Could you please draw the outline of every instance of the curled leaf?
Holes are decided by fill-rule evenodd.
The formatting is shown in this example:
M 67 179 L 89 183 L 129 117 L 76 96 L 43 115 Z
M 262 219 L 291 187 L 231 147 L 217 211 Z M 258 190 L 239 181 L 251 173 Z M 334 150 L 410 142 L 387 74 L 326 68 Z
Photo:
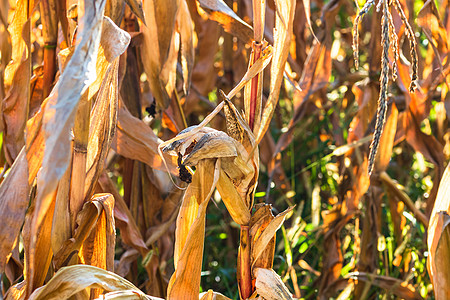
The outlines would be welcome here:
M 255 285 L 257 293 L 265 299 L 268 300 L 289 300 L 293 299 L 292 295 L 282 281 L 279 275 L 271 269 L 256 268 L 254 272 L 255 273 L 256 281 Z

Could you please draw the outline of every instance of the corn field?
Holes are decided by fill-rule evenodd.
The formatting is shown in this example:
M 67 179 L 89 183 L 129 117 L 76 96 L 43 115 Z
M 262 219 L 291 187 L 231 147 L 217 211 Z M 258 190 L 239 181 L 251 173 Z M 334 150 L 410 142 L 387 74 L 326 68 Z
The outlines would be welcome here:
M 448 0 L 103 0 L 0 0 L 0 299 L 200 299 L 204 300 L 243 299 L 450 299 L 450 97 L 450 4 Z

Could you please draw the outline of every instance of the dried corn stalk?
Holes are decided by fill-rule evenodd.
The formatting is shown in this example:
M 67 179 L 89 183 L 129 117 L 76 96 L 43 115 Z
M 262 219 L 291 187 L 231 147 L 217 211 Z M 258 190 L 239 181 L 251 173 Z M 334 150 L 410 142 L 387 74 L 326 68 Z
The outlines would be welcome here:
M 180 132 L 177 137 L 161 144 L 162 151 L 178 158 L 178 165 L 181 179 L 189 183 L 177 221 L 175 252 L 175 272 L 169 284 L 168 297 L 175 299 L 183 294 L 184 299 L 197 299 L 200 281 L 201 265 L 197 262 L 202 261 L 206 207 L 216 187 L 233 220 L 241 226 L 241 241 L 238 254 L 238 281 L 241 298 L 246 299 L 252 295 L 255 290 L 253 269 L 257 267 L 272 268 L 274 248 L 274 236 L 289 210 L 274 218 L 269 207 L 257 211 L 253 217 L 251 213 L 259 170 L 259 152 L 252 130 L 225 93 L 221 92 L 222 101 L 213 113 L 206 117 L 202 124 L 190 127 Z M 233 95 L 256 74 L 260 73 L 270 56 L 263 55 L 251 66 L 241 82 L 229 95 Z M 227 133 L 204 126 L 221 108 L 225 110 Z M 196 167 L 196 172 L 191 171 L 191 167 Z

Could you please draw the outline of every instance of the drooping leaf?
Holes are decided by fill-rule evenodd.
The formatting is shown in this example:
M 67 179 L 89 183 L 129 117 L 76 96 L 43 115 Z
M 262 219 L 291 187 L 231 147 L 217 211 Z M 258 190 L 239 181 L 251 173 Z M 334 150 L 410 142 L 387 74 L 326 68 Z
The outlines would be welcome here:
M 147 296 L 130 282 L 112 272 L 88 265 L 75 265 L 73 266 L 65 267 L 58 271 L 46 285 L 33 292 L 29 299 L 34 300 L 46 299 L 47 300 L 66 299 L 87 288 L 101 288 L 107 291 L 114 291 L 131 290 L 136 294 L 145 299 L 153 299 L 151 298 L 146 298 Z

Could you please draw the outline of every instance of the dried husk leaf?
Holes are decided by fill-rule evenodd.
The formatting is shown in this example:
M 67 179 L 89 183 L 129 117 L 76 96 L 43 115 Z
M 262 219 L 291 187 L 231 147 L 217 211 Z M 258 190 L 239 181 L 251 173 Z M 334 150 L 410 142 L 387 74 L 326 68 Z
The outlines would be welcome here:
M 283 223 L 286 216 L 294 207 L 291 207 L 279 214 L 268 224 L 266 228 L 256 240 L 252 246 L 252 266 L 256 262 L 276 233 L 276 231 L 280 228 Z
M 197 169 L 193 176 L 192 181 L 187 190 L 183 199 L 183 203 L 178 216 L 176 230 L 175 255 L 174 254 L 175 271 L 170 280 L 167 294 L 169 299 L 198 299 L 200 284 L 200 278 L 204 245 L 206 209 L 210 198 L 213 192 L 219 176 L 220 164 L 220 160 L 206 159 L 199 162 Z M 210 179 L 213 172 L 213 180 Z
M 214 130 L 213 132 L 206 133 L 198 140 L 190 153 L 183 159 L 183 164 L 187 166 L 194 166 L 198 164 L 200 160 L 205 159 L 228 157 L 235 157 L 238 155 L 234 139 L 230 138 L 225 132 L 219 131 Z
M 227 297 L 220 293 L 212 291 L 213 290 L 208 290 L 208 292 L 204 292 L 199 295 L 200 300 L 229 300 L 231 299 Z
M 450 283 L 450 278 L 447 267 L 450 260 L 450 216 L 450 199 L 449 195 L 450 191 L 450 165 L 449 163 L 440 182 L 438 192 L 430 219 L 428 230 L 428 248 L 429 254 L 427 264 L 429 274 L 433 283 L 436 299 L 448 299 L 450 296 L 450 291 L 448 287 Z
M 226 173 L 221 169 L 219 179 L 216 186 L 219 193 L 225 205 L 233 220 L 240 225 L 246 225 L 249 223 L 251 216 L 249 210 L 246 205 L 241 196 L 236 189 L 233 183 Z
M 255 242 L 261 235 L 261 234 L 267 227 L 274 218 L 274 217 L 271 211 L 272 209 L 271 205 L 267 204 L 260 203 L 255 205 L 255 212 L 252 216 L 250 224 L 250 235 L 253 246 Z M 267 245 L 264 250 L 261 254 L 258 259 L 253 262 L 253 269 L 260 268 L 264 268 L 268 269 L 272 268 L 275 251 L 275 240 L 276 236 L 274 235 Z
M 256 279 L 255 287 L 258 294 L 267 300 L 286 300 L 293 299 L 292 295 L 282 281 L 279 275 L 271 269 L 256 268 L 254 271 Z
M 224 160 L 223 169 L 232 180 L 237 190 L 246 204 L 249 211 L 253 205 L 253 197 L 256 187 L 259 174 L 259 151 L 253 133 L 244 119 L 237 110 L 234 105 L 222 91 L 221 95 L 225 102 L 224 108 L 226 117 L 227 129 L 228 134 L 240 143 L 236 144 L 239 155 L 230 165 L 230 160 Z M 236 167 L 244 176 L 240 178 L 235 176 L 236 172 L 235 171 Z M 256 62 L 248 72 L 255 66 Z
M 59 270 L 46 285 L 34 291 L 28 300 L 53 300 L 66 299 L 87 288 L 101 288 L 106 291 L 112 291 L 131 290 L 145 299 L 146 295 L 131 283 L 125 279 L 112 272 L 88 265 L 75 265 L 73 266 L 65 267 Z

